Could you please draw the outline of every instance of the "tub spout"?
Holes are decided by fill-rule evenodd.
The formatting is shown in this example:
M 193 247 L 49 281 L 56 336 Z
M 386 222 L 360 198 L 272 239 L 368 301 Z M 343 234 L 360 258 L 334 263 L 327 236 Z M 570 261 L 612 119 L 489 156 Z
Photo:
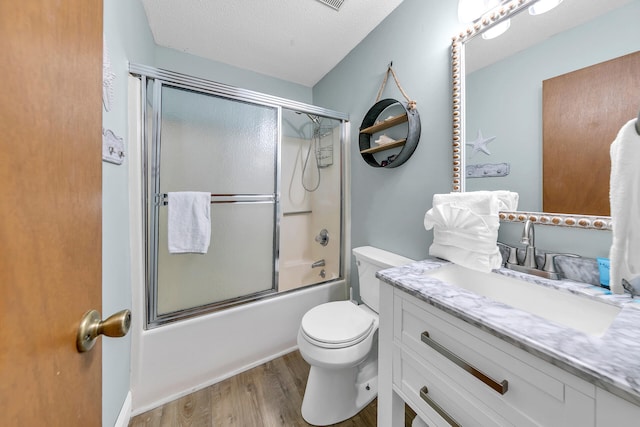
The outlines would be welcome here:
M 311 268 L 322 267 L 326 266 L 325 259 L 322 259 L 317 261 L 313 263 L 312 262 Z

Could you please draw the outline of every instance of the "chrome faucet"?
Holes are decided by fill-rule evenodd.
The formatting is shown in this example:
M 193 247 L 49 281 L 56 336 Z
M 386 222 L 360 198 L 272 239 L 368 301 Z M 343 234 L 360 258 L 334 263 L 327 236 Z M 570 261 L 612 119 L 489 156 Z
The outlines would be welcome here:
M 556 271 L 555 262 L 555 256 L 561 256 L 578 257 L 578 255 L 563 253 L 544 253 L 544 263 L 542 267 L 538 269 L 536 254 L 534 225 L 531 220 L 526 220 L 520 242 L 525 246 L 524 250 L 525 254 L 524 258 L 521 263 L 518 258 L 518 249 L 508 245 L 500 244 L 505 246 L 509 251 L 508 259 L 504 266 L 509 269 L 542 277 L 555 280 L 561 279 L 561 274 Z
M 317 261 L 313 263 L 312 262 L 311 268 L 322 267 L 326 266 L 325 259 L 322 259 Z
M 521 239 L 521 243 L 525 245 L 525 256 L 524 260 L 522 264 L 524 267 L 536 269 L 537 265 L 535 245 L 535 235 L 533 222 L 528 219 L 525 223 Z

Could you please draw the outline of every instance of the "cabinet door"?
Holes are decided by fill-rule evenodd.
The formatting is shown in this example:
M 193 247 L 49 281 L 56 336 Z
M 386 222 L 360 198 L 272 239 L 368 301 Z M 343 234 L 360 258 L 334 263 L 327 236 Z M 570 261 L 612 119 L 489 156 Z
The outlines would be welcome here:
M 598 388 L 596 391 L 596 427 L 607 427 L 611 426 L 622 427 L 637 427 L 640 423 L 640 407 L 633 404 L 602 389 Z
M 402 297 L 401 316 L 397 321 L 399 329 L 396 333 L 402 348 L 413 353 L 421 362 L 443 378 L 451 391 L 469 396 L 513 424 L 520 426 L 534 426 L 543 425 L 548 427 L 593 426 L 595 407 L 593 386 L 531 355 L 455 318 L 412 297 Z M 507 387 L 497 387 L 507 382 Z
M 448 427 L 453 425 L 470 426 L 476 425 L 487 427 L 510 426 L 514 425 L 507 420 L 498 412 L 494 408 L 490 408 L 473 394 L 461 387 L 457 387 L 455 383 L 436 367 L 428 362 L 418 358 L 408 350 L 401 350 L 399 346 L 394 349 L 394 360 L 397 360 L 396 367 L 397 376 L 394 387 L 429 426 Z

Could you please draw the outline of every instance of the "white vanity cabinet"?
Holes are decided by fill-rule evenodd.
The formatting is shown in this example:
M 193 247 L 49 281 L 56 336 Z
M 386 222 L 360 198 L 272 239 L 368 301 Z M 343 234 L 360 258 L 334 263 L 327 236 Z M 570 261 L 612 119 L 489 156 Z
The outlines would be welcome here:
M 534 426 L 583 427 L 596 426 L 596 390 L 595 386 L 528 353 L 407 293 L 382 282 L 381 289 L 379 374 L 378 425 L 384 427 L 403 425 L 403 405 L 406 401 L 429 426 Z
M 596 427 L 608 427 L 612 426 L 619 427 L 636 427 L 640 425 L 640 407 L 616 396 L 598 387 L 596 394 Z

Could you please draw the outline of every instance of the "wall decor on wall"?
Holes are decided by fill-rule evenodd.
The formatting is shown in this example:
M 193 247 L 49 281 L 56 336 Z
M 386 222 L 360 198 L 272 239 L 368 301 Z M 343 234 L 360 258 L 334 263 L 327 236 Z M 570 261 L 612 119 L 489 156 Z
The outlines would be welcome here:
M 122 165 L 125 155 L 123 138 L 117 136 L 114 132 L 109 129 L 103 129 L 102 159 L 107 162 Z
M 493 141 L 497 136 L 493 136 L 485 138 L 482 134 L 481 128 L 478 131 L 476 139 L 470 142 L 466 142 L 466 145 L 471 148 L 470 157 L 479 152 L 482 152 L 488 155 L 492 155 L 487 146 L 488 143 Z
M 376 102 L 366 114 L 360 127 L 359 142 L 359 147 L 362 157 L 370 166 L 377 167 L 393 168 L 401 165 L 409 159 L 415 150 L 420 138 L 421 128 L 420 117 L 417 110 L 415 101 L 410 99 L 401 86 L 390 63 L 376 98 Z M 392 75 L 396 84 L 407 101 L 406 103 L 392 98 L 379 100 L 384 89 L 389 74 Z M 385 152 L 383 155 L 375 154 Z
M 479 164 L 467 165 L 465 170 L 466 178 L 477 178 L 500 177 L 504 177 L 510 174 L 510 163 L 489 163 L 487 164 Z

